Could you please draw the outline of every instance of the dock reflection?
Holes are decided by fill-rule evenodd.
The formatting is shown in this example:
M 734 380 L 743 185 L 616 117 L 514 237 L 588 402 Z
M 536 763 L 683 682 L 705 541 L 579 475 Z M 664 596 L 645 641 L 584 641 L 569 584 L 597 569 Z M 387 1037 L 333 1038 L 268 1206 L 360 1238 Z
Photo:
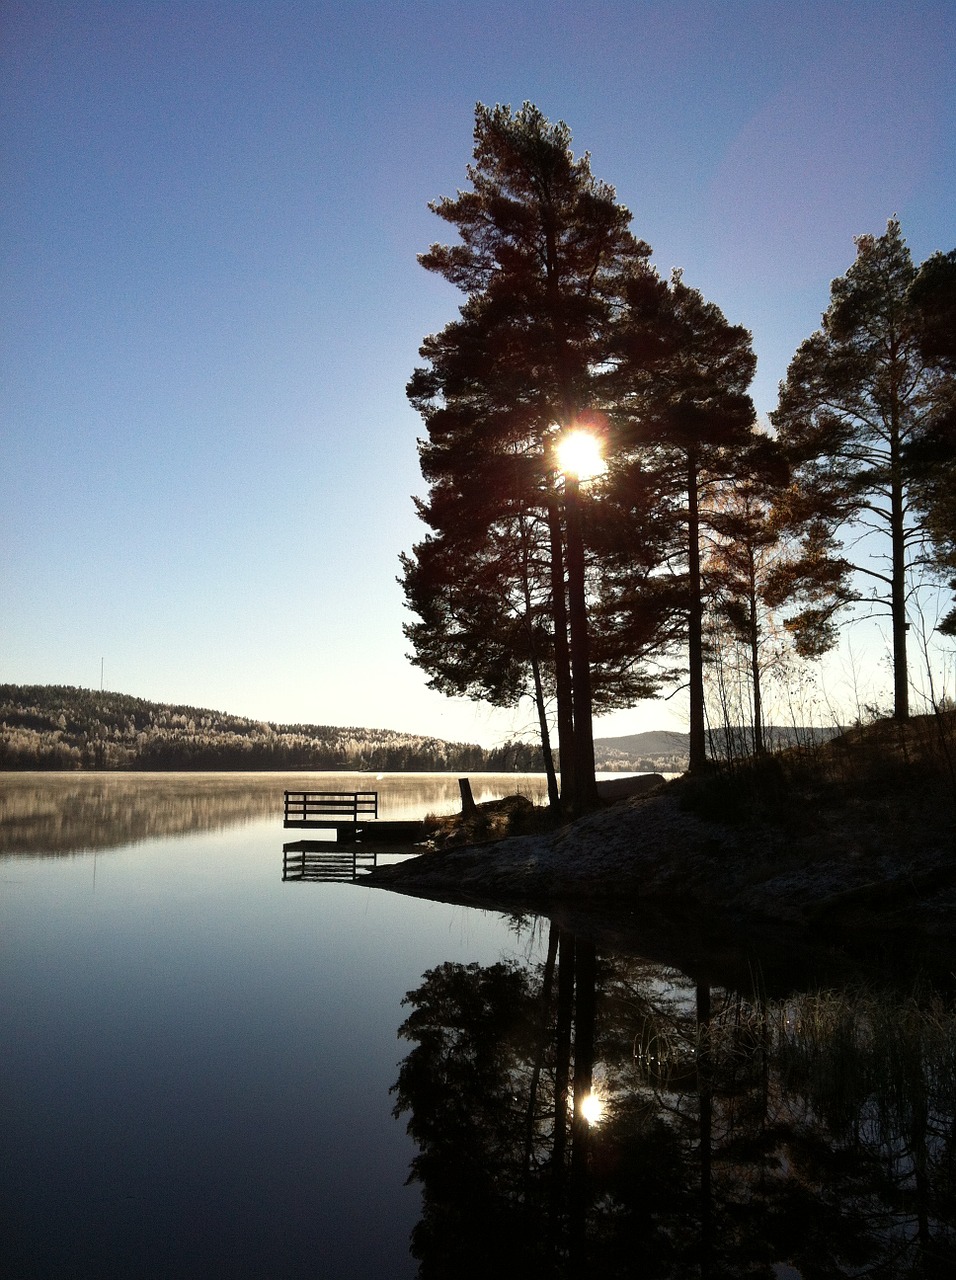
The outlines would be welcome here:
M 309 840 L 300 840 L 283 845 L 282 874 L 283 881 L 303 881 L 326 882 L 342 881 L 353 882 L 378 864 L 378 851 L 355 843 L 344 845 L 333 842 Z
M 420 854 L 420 848 L 411 844 L 348 842 L 333 839 L 321 840 L 310 839 L 286 843 L 282 847 L 282 880 L 290 882 L 360 882 L 373 868 L 389 865 Z

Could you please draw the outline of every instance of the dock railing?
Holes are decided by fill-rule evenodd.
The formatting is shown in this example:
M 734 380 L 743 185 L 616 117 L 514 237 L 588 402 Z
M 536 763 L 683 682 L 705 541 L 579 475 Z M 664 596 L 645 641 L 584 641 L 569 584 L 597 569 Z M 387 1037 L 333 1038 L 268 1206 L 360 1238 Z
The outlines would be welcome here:
M 362 819 L 378 817 L 378 792 L 300 792 L 284 791 L 284 826 L 289 827 L 320 827 L 336 820 L 357 823 Z

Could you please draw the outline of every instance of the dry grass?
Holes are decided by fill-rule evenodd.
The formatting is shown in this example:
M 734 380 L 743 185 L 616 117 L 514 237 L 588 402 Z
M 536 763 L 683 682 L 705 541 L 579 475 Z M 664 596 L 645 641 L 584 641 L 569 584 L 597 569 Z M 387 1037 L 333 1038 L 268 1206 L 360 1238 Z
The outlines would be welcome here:
M 514 836 L 539 834 L 553 829 L 554 821 L 549 809 L 536 806 L 527 797 L 516 795 L 476 805 L 473 812 L 440 817 L 428 816 L 425 821 L 428 836 L 438 850 L 483 844 Z
M 878 824 L 886 836 L 929 826 L 942 831 L 956 827 L 956 712 L 946 712 L 902 722 L 884 720 L 852 729 L 824 744 L 797 747 L 765 756 L 714 767 L 705 774 L 682 780 L 683 802 L 688 810 L 709 820 L 735 824 L 757 821 L 799 836 L 819 828 L 821 816 L 840 814 L 869 825 Z

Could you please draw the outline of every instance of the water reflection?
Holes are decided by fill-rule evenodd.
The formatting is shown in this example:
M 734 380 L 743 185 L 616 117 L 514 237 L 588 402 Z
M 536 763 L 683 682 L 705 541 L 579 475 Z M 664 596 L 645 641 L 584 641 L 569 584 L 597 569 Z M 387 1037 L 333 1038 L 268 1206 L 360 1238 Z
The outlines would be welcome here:
M 273 817 L 281 824 L 284 790 L 316 789 L 377 790 L 380 796 L 380 815 L 395 820 L 456 812 L 461 804 L 457 775 L 448 774 L 250 773 L 98 773 L 0 773 L 0 854 L 62 855 L 124 846 L 150 839 L 226 828 Z M 546 797 L 546 783 L 542 775 L 489 774 L 472 776 L 472 790 L 478 803 L 517 792 L 537 802 Z
M 333 842 L 326 842 L 302 840 L 283 844 L 282 881 L 307 881 L 322 882 L 353 881 L 378 865 L 378 850 L 353 843 L 345 847 L 338 846 Z
M 454 1275 L 721 1277 L 791 1275 L 950 1276 L 956 1257 L 956 1015 L 950 998 L 933 990 L 887 993 L 862 989 L 772 996 L 713 986 L 705 970 L 691 977 L 639 957 L 597 950 L 587 938 L 551 924 L 546 957 L 538 963 L 444 964 L 426 973 L 421 986 L 408 994 L 400 1035 L 412 1043 L 394 1087 L 395 1107 L 417 1145 L 410 1178 L 423 1186 L 423 1212 L 411 1244 L 423 1277 Z M 589 1124 L 582 1104 L 597 1088 L 604 1104 L 600 1123 Z

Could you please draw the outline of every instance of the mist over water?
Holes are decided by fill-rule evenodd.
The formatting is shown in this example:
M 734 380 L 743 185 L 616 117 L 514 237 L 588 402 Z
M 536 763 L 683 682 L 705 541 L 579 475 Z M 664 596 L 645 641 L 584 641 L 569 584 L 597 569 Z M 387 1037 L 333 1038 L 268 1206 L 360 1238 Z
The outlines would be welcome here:
M 272 817 L 281 820 L 284 790 L 374 790 L 379 792 L 379 817 L 393 821 L 457 812 L 461 803 L 457 775 L 442 774 L 296 773 L 0 773 L 0 853 L 73 853 L 200 831 L 213 831 Z M 470 774 L 473 795 L 477 803 L 519 792 L 535 802 L 547 802 L 547 786 L 543 775 L 483 774 Z

